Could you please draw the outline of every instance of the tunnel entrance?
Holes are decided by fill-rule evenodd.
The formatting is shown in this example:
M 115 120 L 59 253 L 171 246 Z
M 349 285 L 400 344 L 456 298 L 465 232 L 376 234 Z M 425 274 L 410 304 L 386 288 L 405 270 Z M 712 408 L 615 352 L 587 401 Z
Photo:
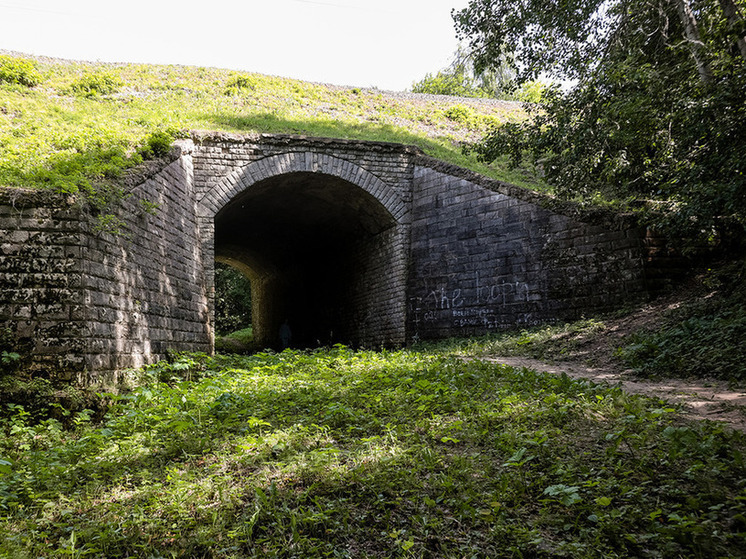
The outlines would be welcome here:
M 217 336 L 226 336 L 241 331 L 251 329 L 251 288 L 249 276 L 241 269 L 226 263 L 216 261 L 215 269 L 214 328 Z
M 403 311 L 404 277 L 401 271 L 404 255 L 402 239 L 403 229 L 385 207 L 375 197 L 358 186 L 341 178 L 316 172 L 291 172 L 260 181 L 236 195 L 215 216 L 215 260 L 227 263 L 244 273 L 251 281 L 253 335 L 258 347 L 278 347 L 280 325 L 287 319 L 292 332 L 292 347 L 306 347 L 339 343 L 354 345 L 404 340 L 403 317 L 396 314 Z

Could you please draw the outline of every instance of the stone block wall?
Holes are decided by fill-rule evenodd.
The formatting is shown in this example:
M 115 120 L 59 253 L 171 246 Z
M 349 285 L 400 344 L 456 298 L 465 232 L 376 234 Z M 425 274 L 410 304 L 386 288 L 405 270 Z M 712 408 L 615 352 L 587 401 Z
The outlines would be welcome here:
M 306 310 L 318 318 L 318 330 L 312 337 L 323 343 L 340 342 L 358 345 L 403 344 L 406 339 L 406 282 L 408 271 L 408 232 L 411 198 L 412 156 L 421 153 L 417 148 L 393 144 L 277 135 L 243 135 L 194 133 L 195 190 L 202 218 L 200 226 L 210 297 L 215 291 L 211 284 L 213 255 L 224 249 L 215 245 L 215 217 L 226 204 L 254 185 L 284 174 L 305 173 L 325 175 L 348 182 L 351 189 L 362 188 L 391 213 L 392 227 L 383 232 L 356 240 L 352 246 L 343 239 L 341 252 L 331 246 L 315 264 L 306 264 L 299 276 L 306 276 L 305 280 L 277 277 L 273 280 L 279 285 L 296 282 L 316 301 Z M 253 282 L 252 292 L 267 300 L 258 282 Z M 279 324 L 280 315 L 268 320 L 268 324 Z M 259 325 L 263 330 L 276 331 L 276 327 Z M 311 230 L 298 235 L 314 235 Z
M 118 213 L 124 224 L 120 234 L 96 233 L 89 222 L 83 254 L 83 288 L 88 334 L 85 357 L 87 369 L 101 374 L 149 364 L 165 357 L 168 351 L 211 351 L 204 271 L 200 250 L 192 180 L 191 157 L 178 158 L 132 188 Z
M 409 329 L 411 338 L 437 338 L 474 335 L 517 326 L 530 326 L 610 310 L 647 297 L 649 293 L 645 275 L 645 231 L 620 217 L 568 215 L 542 207 L 543 197 L 422 157 L 414 172 L 409 293 Z
M 295 291 L 312 300 L 305 310 L 314 319 L 329 310 L 329 324 L 344 330 L 339 341 L 371 346 L 401 344 L 414 339 L 472 335 L 588 315 L 644 300 L 670 281 L 670 271 L 681 263 L 656 239 L 624 217 L 580 212 L 572 206 L 548 205 L 547 198 L 429 158 L 410 146 L 282 136 L 194 135 L 194 141 L 181 141 L 172 158 L 129 180 L 128 195 L 116 213 L 124 224 L 120 235 L 97 232 L 96 223 L 74 199 L 41 192 L 0 189 L 0 344 L 24 355 L 24 365 L 34 373 L 87 382 L 114 378 L 119 370 L 154 362 L 170 351 L 211 351 L 214 257 L 237 261 L 251 268 L 266 296 L 260 301 L 270 341 Z M 303 184 L 323 189 L 338 202 L 327 207 L 343 216 L 337 235 L 314 237 L 320 251 L 322 263 L 303 262 L 303 251 L 289 252 L 301 269 L 285 273 L 262 262 L 252 264 L 250 243 L 241 244 L 242 218 L 262 215 L 233 213 L 224 246 L 215 247 L 216 214 L 255 184 L 278 188 L 287 195 L 295 191 L 286 186 L 299 177 L 318 177 Z M 285 222 L 298 236 L 315 236 L 314 224 L 324 222 L 325 214 L 298 230 Z M 368 231 L 352 236 L 350 223 L 367 219 Z M 296 204 L 294 217 L 305 218 L 306 207 Z M 348 196 L 347 185 L 360 187 L 359 196 Z
M 408 268 L 408 227 L 399 226 L 390 228 L 374 237 L 360 241 L 351 251 L 352 259 L 344 265 L 349 274 L 341 312 L 344 318 L 345 330 L 350 333 L 348 343 L 368 347 L 385 346 L 400 346 L 406 343 L 406 291 Z
M 211 351 L 206 291 L 198 237 L 190 157 L 179 157 L 134 184 L 116 214 L 124 224 L 117 234 L 98 232 L 95 222 L 74 199 L 42 192 L 0 189 L 0 340 L 7 337 L 10 348 L 24 356 L 24 369 L 38 375 L 89 382 L 113 380 L 117 372 L 157 361 L 169 351 Z M 150 213 L 141 201 L 146 199 L 153 209 Z
M 271 156 L 282 155 L 289 157 L 311 151 L 326 154 L 350 161 L 355 166 L 370 172 L 392 188 L 405 203 L 410 203 L 412 194 L 411 187 L 412 157 L 421 153 L 418 148 L 404 145 L 323 138 L 264 134 L 254 135 L 242 135 L 208 132 L 194 132 L 192 136 L 194 143 L 194 179 L 198 200 L 202 198 L 225 182 L 225 177 L 237 172 L 248 165 Z
M 74 199 L 44 192 L 15 189 L 0 189 L 0 339 L 5 347 L 0 348 L 21 354 L 23 368 L 36 374 L 71 379 L 83 368 L 86 331 L 82 286 L 84 281 L 81 258 L 84 240 L 80 230 L 80 213 Z

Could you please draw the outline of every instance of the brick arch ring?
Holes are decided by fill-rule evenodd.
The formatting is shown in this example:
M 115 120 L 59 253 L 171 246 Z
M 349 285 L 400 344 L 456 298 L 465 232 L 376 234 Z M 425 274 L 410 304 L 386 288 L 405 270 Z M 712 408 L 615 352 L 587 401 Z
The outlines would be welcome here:
M 229 174 L 199 201 L 199 212 L 202 217 L 212 218 L 227 204 L 238 195 L 259 182 L 273 177 L 291 173 L 304 172 L 328 175 L 340 178 L 370 194 L 386 209 L 396 222 L 402 223 L 408 212 L 407 205 L 398 193 L 376 175 L 349 161 L 315 151 L 293 152 L 270 156 L 251 163 Z

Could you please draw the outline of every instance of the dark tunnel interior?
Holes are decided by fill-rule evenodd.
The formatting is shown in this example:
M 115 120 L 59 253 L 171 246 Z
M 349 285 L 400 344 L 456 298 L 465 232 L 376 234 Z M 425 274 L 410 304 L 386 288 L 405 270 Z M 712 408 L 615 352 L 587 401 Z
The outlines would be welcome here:
M 293 334 L 292 347 L 305 347 L 338 343 L 354 343 L 353 318 L 365 281 L 360 277 L 361 261 L 368 257 L 370 240 L 395 225 L 394 219 L 378 200 L 361 188 L 337 177 L 315 173 L 291 173 L 257 183 L 233 199 L 215 217 L 215 259 L 232 265 L 249 277 L 252 285 L 252 318 L 255 340 L 261 347 L 277 347 L 280 326 L 287 318 Z

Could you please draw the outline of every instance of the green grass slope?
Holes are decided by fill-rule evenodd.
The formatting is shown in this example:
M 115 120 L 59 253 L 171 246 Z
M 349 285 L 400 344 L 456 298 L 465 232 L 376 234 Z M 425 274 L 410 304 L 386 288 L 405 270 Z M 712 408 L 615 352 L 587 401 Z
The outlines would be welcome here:
M 432 156 L 502 180 L 526 186 L 537 186 L 529 174 L 508 170 L 506 165 L 486 166 L 461 152 L 461 144 L 480 137 L 489 127 L 524 117 L 520 105 L 510 102 L 442 97 L 323 85 L 270 76 L 211 68 L 74 62 L 0 53 L 0 186 L 46 188 L 69 192 L 87 189 L 92 184 L 118 179 L 123 170 L 153 155 L 164 142 L 197 129 L 243 133 L 281 133 L 413 144 Z

